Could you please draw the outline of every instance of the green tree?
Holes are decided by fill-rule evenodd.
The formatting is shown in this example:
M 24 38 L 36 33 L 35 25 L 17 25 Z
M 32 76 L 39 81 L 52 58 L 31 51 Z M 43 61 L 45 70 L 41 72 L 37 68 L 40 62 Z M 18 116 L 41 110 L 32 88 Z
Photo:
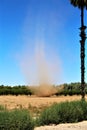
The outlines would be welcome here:
M 78 7 L 81 11 L 81 25 L 80 29 L 81 31 L 80 35 L 81 39 L 80 41 L 81 47 L 81 56 L 80 54 L 81 58 L 81 89 L 82 99 L 85 99 L 85 44 L 86 36 L 85 32 L 86 26 L 84 24 L 84 9 L 86 8 L 87 10 L 87 0 L 70 0 L 71 4 L 75 7 Z

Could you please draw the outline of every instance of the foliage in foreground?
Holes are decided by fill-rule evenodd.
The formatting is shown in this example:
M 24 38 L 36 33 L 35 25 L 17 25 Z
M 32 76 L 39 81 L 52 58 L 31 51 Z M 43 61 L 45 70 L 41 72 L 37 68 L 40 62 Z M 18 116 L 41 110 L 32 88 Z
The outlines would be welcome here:
M 65 123 L 69 123 L 78 122 L 83 120 L 87 120 L 87 102 L 85 101 L 74 101 L 70 102 L 66 102 L 58 104 L 55 104 L 48 108 L 43 111 L 37 120 L 37 124 L 40 125 L 45 125 L 54 124 Z
M 58 104 L 54 104 L 51 106 L 47 108 L 43 111 L 41 113 L 36 119 L 32 119 L 28 110 L 20 109 L 19 110 L 17 109 L 9 111 L 4 108 L 5 107 L 0 106 L 0 130 L 34 130 L 34 126 L 48 125 L 51 124 L 67 123 L 78 122 L 83 120 L 87 120 L 87 102 L 85 101 L 73 101 L 71 102 L 63 102 Z
M 33 130 L 34 128 L 34 124 L 32 119 L 29 113 L 29 111 L 25 110 L 15 110 L 11 111 L 5 110 L 0 110 L 0 130 Z
M 0 106 L 0 111 L 6 110 L 5 109 L 5 107 L 1 105 Z

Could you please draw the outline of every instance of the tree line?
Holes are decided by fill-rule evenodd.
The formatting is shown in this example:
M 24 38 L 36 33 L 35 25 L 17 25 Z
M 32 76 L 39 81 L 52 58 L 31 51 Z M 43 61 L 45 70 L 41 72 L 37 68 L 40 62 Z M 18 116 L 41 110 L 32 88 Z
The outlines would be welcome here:
M 63 88 L 59 90 L 56 94 L 57 95 L 66 95 L 64 96 L 71 95 L 81 95 L 81 90 L 82 92 L 81 88 L 82 90 L 81 85 L 81 83 L 79 82 L 75 83 L 66 84 L 68 83 L 66 83 L 58 86 L 56 87 L 61 87 L 62 85 Z M 87 94 L 87 83 L 85 83 L 85 94 Z
M 30 90 L 32 89 L 28 89 L 30 88 L 24 85 L 22 87 L 21 85 L 10 87 L 12 86 L 8 86 L 0 85 L 0 95 L 17 95 L 15 96 L 20 95 L 32 95 L 34 93 Z
M 32 91 L 33 86 L 29 86 L 31 87 L 25 85 L 21 85 L 15 86 L 11 87 L 13 86 L 8 86 L 0 85 L 0 95 L 17 95 L 15 96 L 20 95 L 33 95 L 34 93 L 33 89 Z M 54 95 L 58 96 L 59 95 L 66 95 L 64 96 L 71 95 L 81 95 L 81 83 L 77 82 L 78 83 L 73 83 L 67 84 L 67 83 L 59 85 L 54 85 L 54 86 L 57 90 L 57 91 Z M 85 85 L 85 94 L 87 94 L 87 82 Z

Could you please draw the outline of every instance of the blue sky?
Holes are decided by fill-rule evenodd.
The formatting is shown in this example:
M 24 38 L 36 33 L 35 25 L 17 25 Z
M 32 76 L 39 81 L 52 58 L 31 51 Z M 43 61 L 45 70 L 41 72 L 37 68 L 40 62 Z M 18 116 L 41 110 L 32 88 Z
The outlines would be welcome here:
M 69 0 L 0 0 L 0 84 L 9 85 L 22 85 L 26 84 L 31 85 L 37 83 L 38 77 L 40 77 L 38 73 L 45 73 L 44 76 L 48 78 L 49 76 L 50 81 L 54 84 L 58 84 L 76 82 L 80 82 L 80 45 L 79 41 L 80 39 L 79 35 L 80 29 L 79 31 L 80 23 L 80 11 L 78 8 L 74 8 L 70 3 Z M 85 17 L 84 21 L 87 26 L 87 11 L 85 11 Z M 87 69 L 86 67 L 85 81 L 87 82 Z M 86 42 L 86 54 L 87 52 L 87 40 Z M 86 60 L 85 64 L 87 64 L 87 53 L 86 56 Z M 42 62 L 38 65 L 38 62 Z M 38 59 L 40 60 L 42 61 L 38 61 Z M 87 34 L 87 29 L 86 32 Z

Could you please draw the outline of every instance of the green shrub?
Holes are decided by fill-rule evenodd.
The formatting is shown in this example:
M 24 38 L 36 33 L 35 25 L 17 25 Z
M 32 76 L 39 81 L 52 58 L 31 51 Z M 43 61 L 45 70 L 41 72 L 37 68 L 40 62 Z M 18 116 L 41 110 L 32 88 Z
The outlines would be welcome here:
M 0 106 L 0 111 L 6 110 L 5 109 L 5 107 L 1 105 Z
M 82 120 L 87 120 L 87 102 L 86 101 L 82 101 L 81 100 L 80 105 L 82 108 L 83 112 L 83 116 Z
M 83 101 L 75 101 L 71 102 L 66 102 L 58 104 L 55 104 L 48 108 L 43 111 L 37 120 L 38 125 L 46 125 L 53 124 L 66 123 L 79 122 L 77 121 L 87 120 L 87 102 Z
M 5 111 L 0 111 L 0 130 L 33 130 L 34 128 L 34 124 L 30 115 L 28 111 L 26 110 L 15 110 L 11 111 L 3 110 Z

